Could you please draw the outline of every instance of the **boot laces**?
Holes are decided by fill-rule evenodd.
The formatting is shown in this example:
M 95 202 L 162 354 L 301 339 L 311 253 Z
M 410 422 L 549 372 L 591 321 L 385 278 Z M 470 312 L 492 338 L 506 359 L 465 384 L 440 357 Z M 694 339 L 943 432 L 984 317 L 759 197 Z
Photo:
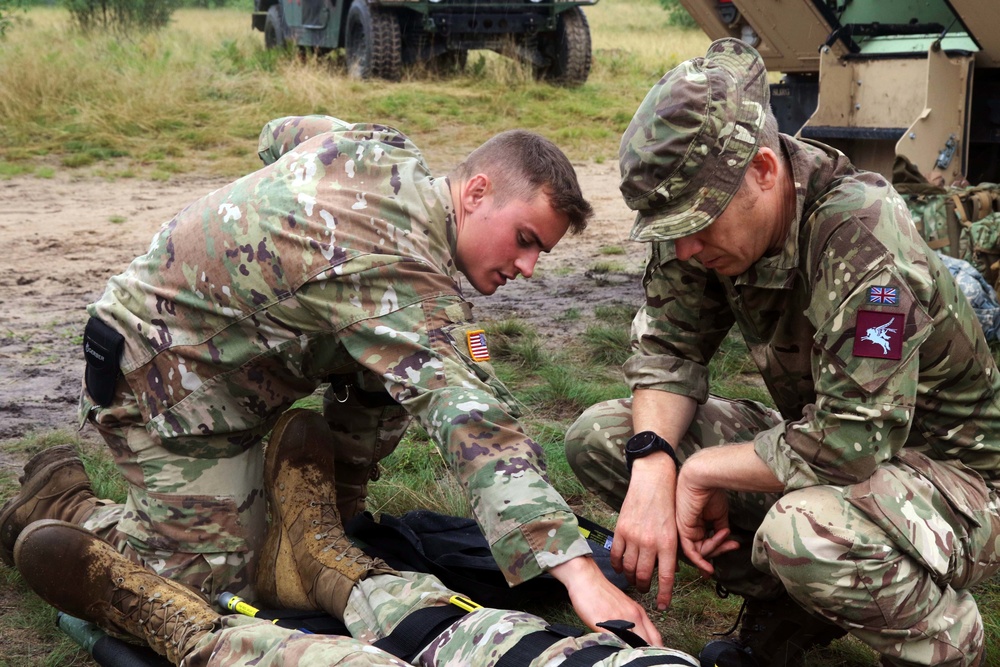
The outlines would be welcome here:
M 371 564 L 372 558 L 355 546 L 346 535 L 337 507 L 336 503 L 331 501 L 310 501 L 310 506 L 320 508 L 319 518 L 312 521 L 318 532 L 314 534 L 314 539 L 318 541 L 326 541 L 320 552 L 336 552 L 334 558 L 338 563 L 345 562 L 352 562 L 358 565 L 367 566 Z
M 135 590 L 126 589 L 124 577 L 117 577 L 111 600 L 112 607 L 120 611 L 128 622 L 134 625 L 142 632 L 152 638 L 160 639 L 179 652 L 189 637 L 206 628 L 191 619 L 186 606 L 177 606 L 174 597 L 165 598 L 161 591 L 149 593 L 145 585 L 138 585 Z

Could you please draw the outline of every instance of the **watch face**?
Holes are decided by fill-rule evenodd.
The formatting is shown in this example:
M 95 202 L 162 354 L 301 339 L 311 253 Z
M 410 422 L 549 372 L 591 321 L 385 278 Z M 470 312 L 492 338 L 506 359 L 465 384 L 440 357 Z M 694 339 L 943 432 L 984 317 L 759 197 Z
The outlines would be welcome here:
M 627 443 L 626 449 L 631 452 L 640 452 L 650 447 L 657 437 L 655 433 L 651 431 L 644 431 L 632 437 Z

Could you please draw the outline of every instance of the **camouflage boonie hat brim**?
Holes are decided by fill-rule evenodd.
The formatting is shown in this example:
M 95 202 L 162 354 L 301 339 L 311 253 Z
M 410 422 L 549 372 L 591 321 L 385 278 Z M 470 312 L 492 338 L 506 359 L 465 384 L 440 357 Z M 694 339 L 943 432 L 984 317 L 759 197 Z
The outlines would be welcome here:
M 708 226 L 721 214 L 741 185 L 750 160 L 756 153 L 769 102 L 769 90 L 763 61 L 757 51 L 739 40 L 728 38 L 713 42 L 705 57 L 688 60 L 666 74 L 650 91 L 640 105 L 622 139 L 620 149 L 621 191 L 627 205 L 639 214 L 629 238 L 636 241 L 668 240 L 692 234 Z

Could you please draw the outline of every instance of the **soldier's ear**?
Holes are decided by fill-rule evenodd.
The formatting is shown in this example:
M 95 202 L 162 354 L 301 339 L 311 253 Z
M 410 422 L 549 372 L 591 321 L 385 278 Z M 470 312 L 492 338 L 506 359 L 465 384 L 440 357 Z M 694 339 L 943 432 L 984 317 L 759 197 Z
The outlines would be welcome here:
M 467 211 L 473 211 L 480 205 L 486 196 L 491 192 L 492 186 L 490 178 L 485 173 L 480 173 L 471 177 L 463 184 L 461 194 L 463 208 Z
M 765 147 L 761 147 L 751 161 L 750 167 L 748 171 L 748 177 L 753 178 L 760 190 L 768 190 L 773 188 L 777 184 L 781 163 L 781 158 L 776 152 L 769 148 Z

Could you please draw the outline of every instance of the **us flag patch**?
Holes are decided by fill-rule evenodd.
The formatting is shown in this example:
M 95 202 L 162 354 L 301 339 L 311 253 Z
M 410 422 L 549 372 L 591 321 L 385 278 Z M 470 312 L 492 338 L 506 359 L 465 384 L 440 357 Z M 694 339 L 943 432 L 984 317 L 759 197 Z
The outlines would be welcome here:
M 869 287 L 867 303 L 878 304 L 894 305 L 898 303 L 898 295 L 897 288 L 885 286 L 873 286 Z
M 480 362 L 489 361 L 490 357 L 484 330 L 475 330 L 467 333 L 467 339 L 470 355 L 474 361 Z

